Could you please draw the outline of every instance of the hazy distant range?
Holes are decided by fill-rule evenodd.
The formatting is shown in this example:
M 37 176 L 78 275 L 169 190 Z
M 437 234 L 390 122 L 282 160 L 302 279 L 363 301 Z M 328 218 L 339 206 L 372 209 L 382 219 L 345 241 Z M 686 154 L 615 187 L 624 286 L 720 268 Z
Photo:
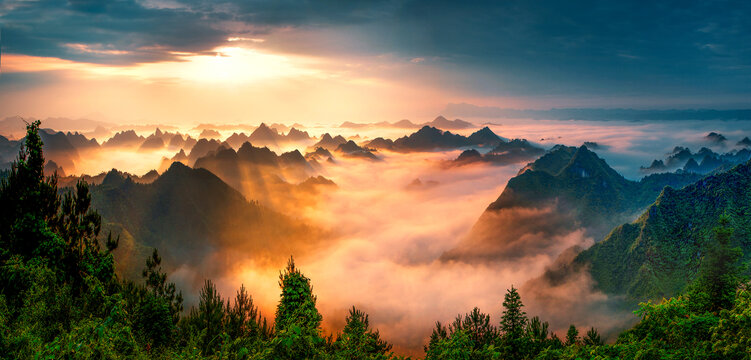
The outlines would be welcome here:
M 493 106 L 482 106 L 466 103 L 451 103 L 441 112 L 448 116 L 459 117 L 530 119 L 562 120 L 635 121 L 680 120 L 751 120 L 751 109 L 668 109 L 664 110 L 648 109 L 595 108 L 555 108 L 546 110 L 501 108 Z

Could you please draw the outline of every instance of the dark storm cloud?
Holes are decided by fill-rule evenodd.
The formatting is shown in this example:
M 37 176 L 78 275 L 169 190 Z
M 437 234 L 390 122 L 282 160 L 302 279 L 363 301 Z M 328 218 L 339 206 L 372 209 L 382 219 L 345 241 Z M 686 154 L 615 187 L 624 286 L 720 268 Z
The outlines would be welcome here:
M 5 51 L 9 52 L 104 63 L 128 63 L 169 59 L 174 51 L 197 53 L 210 51 L 231 36 L 267 35 L 285 27 L 305 31 L 332 30 L 342 35 L 339 46 L 331 46 L 331 40 L 312 37 L 300 42 L 284 38 L 259 45 L 278 50 L 335 55 L 363 55 L 392 54 L 404 59 L 418 58 L 427 64 L 434 64 L 447 72 L 462 71 L 467 75 L 446 84 L 458 89 L 493 95 L 525 95 L 598 94 L 630 95 L 647 93 L 658 95 L 711 94 L 715 96 L 748 94 L 751 77 L 751 21 L 751 3 L 744 1 L 628 1 L 614 2 L 592 1 L 446 1 L 424 0 L 358 1 L 206 1 L 194 0 L 50 1 L 10 2 L 0 6 Z M 85 44 L 84 49 L 69 44 Z

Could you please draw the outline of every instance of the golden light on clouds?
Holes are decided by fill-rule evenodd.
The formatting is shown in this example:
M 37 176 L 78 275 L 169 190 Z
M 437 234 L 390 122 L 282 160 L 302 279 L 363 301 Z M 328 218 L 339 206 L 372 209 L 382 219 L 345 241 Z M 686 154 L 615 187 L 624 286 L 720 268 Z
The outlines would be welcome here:
M 429 121 L 448 100 L 445 91 L 432 87 L 420 79 L 435 79 L 440 73 L 417 72 L 416 67 L 426 67 L 408 59 L 396 59 L 390 56 L 356 57 L 335 59 L 319 56 L 307 56 L 255 48 L 261 39 L 231 38 L 224 45 L 204 53 L 172 52 L 172 59 L 156 62 L 128 64 L 95 64 L 55 58 L 13 54 L 4 54 L 2 68 L 4 73 L 30 74 L 25 78 L 35 82 L 39 74 L 44 74 L 46 80 L 32 87 L 7 84 L 6 90 L 0 101 L 1 116 L 20 115 L 45 118 L 51 116 L 87 117 L 94 113 L 104 114 L 108 120 L 129 123 L 195 124 L 208 122 L 221 123 L 226 121 L 279 122 L 337 125 L 344 121 L 373 122 L 410 118 L 419 121 Z M 83 53 L 102 53 L 118 51 L 107 46 L 71 44 L 70 48 Z M 138 51 L 156 50 L 143 48 Z
M 125 67 L 96 67 L 91 70 L 99 75 L 124 76 L 143 80 L 176 79 L 197 82 L 208 82 L 229 84 L 250 83 L 267 80 L 318 75 L 320 72 L 310 68 L 302 60 L 280 55 L 266 53 L 251 49 L 236 47 L 222 47 L 214 50 L 214 55 L 180 55 L 178 61 L 169 61 L 153 63 L 146 63 Z
M 81 75 L 99 78 L 113 76 L 148 81 L 157 81 L 169 79 L 198 82 L 209 82 L 230 84 L 249 83 L 266 80 L 307 76 L 325 76 L 323 72 L 314 68 L 315 64 L 314 60 L 267 53 L 252 49 L 237 47 L 220 47 L 207 54 L 173 53 L 178 59 L 170 61 L 143 63 L 125 66 L 82 63 L 56 58 L 10 54 L 3 58 L 3 69 L 8 72 L 29 72 L 59 70 L 73 70 L 81 72 Z M 81 44 L 70 44 L 70 47 L 82 52 L 97 53 L 111 53 L 120 51 L 94 48 Z

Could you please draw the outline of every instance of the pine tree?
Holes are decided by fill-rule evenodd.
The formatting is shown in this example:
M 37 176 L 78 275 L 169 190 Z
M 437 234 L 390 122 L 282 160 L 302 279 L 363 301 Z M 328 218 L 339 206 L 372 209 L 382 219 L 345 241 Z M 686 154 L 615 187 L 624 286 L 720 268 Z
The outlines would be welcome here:
M 464 317 L 458 315 L 454 322 L 449 327 L 449 329 L 452 334 L 459 331 L 465 331 L 477 350 L 481 349 L 483 346 L 491 344 L 495 339 L 497 335 L 497 330 L 490 322 L 490 315 L 482 313 L 479 308 L 475 307 L 470 313 L 464 315 Z
M 579 338 L 578 336 L 579 332 L 576 327 L 572 324 L 567 331 L 565 345 L 568 346 L 578 345 L 579 343 Z
M 290 258 L 286 269 L 280 276 L 281 298 L 276 310 L 275 325 L 276 334 L 273 340 L 274 356 L 281 359 L 309 359 L 316 356 L 324 342 L 320 332 L 322 317 L 316 308 L 316 298 L 313 294 L 310 280 L 306 277 L 295 267 L 294 259 Z
M 161 263 L 162 260 L 158 253 L 157 249 L 154 249 L 152 255 L 146 261 L 146 267 L 142 272 L 142 277 L 144 278 L 146 287 L 154 296 L 164 299 L 167 303 L 174 322 L 176 324 L 183 309 L 183 300 L 182 293 L 178 292 L 174 283 L 167 283 L 167 274 L 162 272 Z
M 448 331 L 446 326 L 442 325 L 440 321 L 437 321 L 433 329 L 429 338 L 428 344 L 424 346 L 424 352 L 429 353 L 431 348 L 434 348 L 439 342 L 448 338 Z
M 60 204 L 60 198 L 57 192 L 57 174 L 45 178 L 43 170 L 45 162 L 42 149 L 43 143 L 39 134 L 40 120 L 27 125 L 27 134 L 16 161 L 12 164 L 10 174 L 0 184 L 0 246 L 13 254 L 17 254 L 27 259 L 39 253 L 39 246 L 51 241 L 53 236 L 49 225 L 55 221 Z M 51 257 L 59 259 L 63 251 L 61 243 L 53 248 L 47 248 L 42 251 Z
M 504 310 L 501 322 L 501 330 L 506 337 L 517 338 L 522 336 L 524 327 L 527 321 L 526 314 L 522 309 L 523 305 L 517 290 L 513 286 L 508 290 L 503 303 Z
M 501 321 L 501 330 L 503 333 L 503 341 L 505 358 L 523 358 L 530 349 L 529 339 L 524 337 L 524 328 L 527 322 L 526 313 L 522 310 L 523 306 L 520 295 L 517 290 L 512 286 L 505 295 L 503 305 L 504 309 Z
M 537 353 L 547 346 L 549 329 L 549 324 L 546 322 L 542 322 L 539 317 L 535 316 L 528 322 L 525 331 L 525 336 L 530 340 L 532 347 L 533 353 Z
M 741 271 L 738 261 L 743 256 L 740 248 L 731 248 L 730 241 L 734 229 L 729 226 L 729 216 L 721 215 L 718 221 L 719 225 L 713 229 L 713 241 L 707 246 L 707 251 L 702 260 L 697 278 L 688 291 L 689 297 L 692 301 L 692 308 L 696 311 L 706 310 L 714 312 L 732 307 L 736 291 L 741 281 L 740 277 Z
M 346 323 L 341 335 L 337 340 L 334 346 L 338 358 L 350 360 L 358 360 L 387 359 L 392 346 L 381 339 L 378 330 L 374 331 L 370 328 L 368 315 L 352 306 L 346 319 Z
M 583 344 L 587 346 L 598 346 L 603 345 L 603 342 L 600 335 L 594 327 L 593 327 L 588 331 L 587 331 L 586 335 L 582 340 Z
M 198 308 L 192 308 L 188 321 L 192 327 L 192 331 L 198 335 L 198 344 L 203 355 L 211 355 L 222 345 L 224 330 L 224 302 L 220 297 L 215 286 L 210 280 L 206 280 L 204 286 L 201 290 L 199 304 Z
M 252 298 L 248 293 L 243 284 L 238 291 L 233 306 L 227 313 L 227 332 L 230 337 L 235 339 L 242 338 L 266 339 L 270 337 L 269 330 L 257 307 L 254 303 Z

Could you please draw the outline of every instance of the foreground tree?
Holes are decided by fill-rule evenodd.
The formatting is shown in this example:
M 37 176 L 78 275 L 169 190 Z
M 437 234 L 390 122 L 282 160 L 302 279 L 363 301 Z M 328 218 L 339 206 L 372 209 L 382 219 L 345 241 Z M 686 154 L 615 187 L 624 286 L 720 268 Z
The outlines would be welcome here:
M 277 307 L 275 319 L 275 336 L 272 341 L 273 357 L 279 359 L 312 359 L 320 356 L 324 341 L 321 335 L 320 325 L 322 318 L 316 307 L 316 298 L 313 294 L 310 280 L 306 277 L 295 267 L 294 259 L 290 258 L 286 269 L 280 276 L 279 284 L 282 291 L 280 301 Z
M 577 328 L 572 324 L 569 328 L 566 334 L 566 338 L 565 345 L 568 346 L 574 346 L 579 345 L 579 332 Z
M 342 333 L 334 344 L 336 359 L 367 360 L 386 359 L 391 358 L 390 350 L 392 346 L 381 339 L 378 331 L 373 331 L 370 327 L 368 315 L 352 306 L 346 319 L 346 323 Z
M 702 259 L 697 278 L 689 287 L 688 293 L 691 300 L 691 306 L 694 311 L 704 311 L 717 312 L 723 309 L 728 309 L 732 307 L 736 291 L 741 282 L 742 266 L 738 263 L 742 256 L 742 250 L 737 247 L 731 247 L 730 242 L 734 229 L 729 226 L 729 216 L 723 215 L 718 219 L 718 226 L 712 229 L 712 237 L 707 247 L 706 253 Z
M 502 332 L 503 351 L 506 357 L 511 358 L 522 358 L 529 350 L 529 343 L 528 338 L 524 337 L 524 329 L 527 322 L 526 314 L 523 310 L 523 304 L 517 289 L 512 286 L 505 295 L 503 303 L 504 309 L 500 324 L 500 329 Z

